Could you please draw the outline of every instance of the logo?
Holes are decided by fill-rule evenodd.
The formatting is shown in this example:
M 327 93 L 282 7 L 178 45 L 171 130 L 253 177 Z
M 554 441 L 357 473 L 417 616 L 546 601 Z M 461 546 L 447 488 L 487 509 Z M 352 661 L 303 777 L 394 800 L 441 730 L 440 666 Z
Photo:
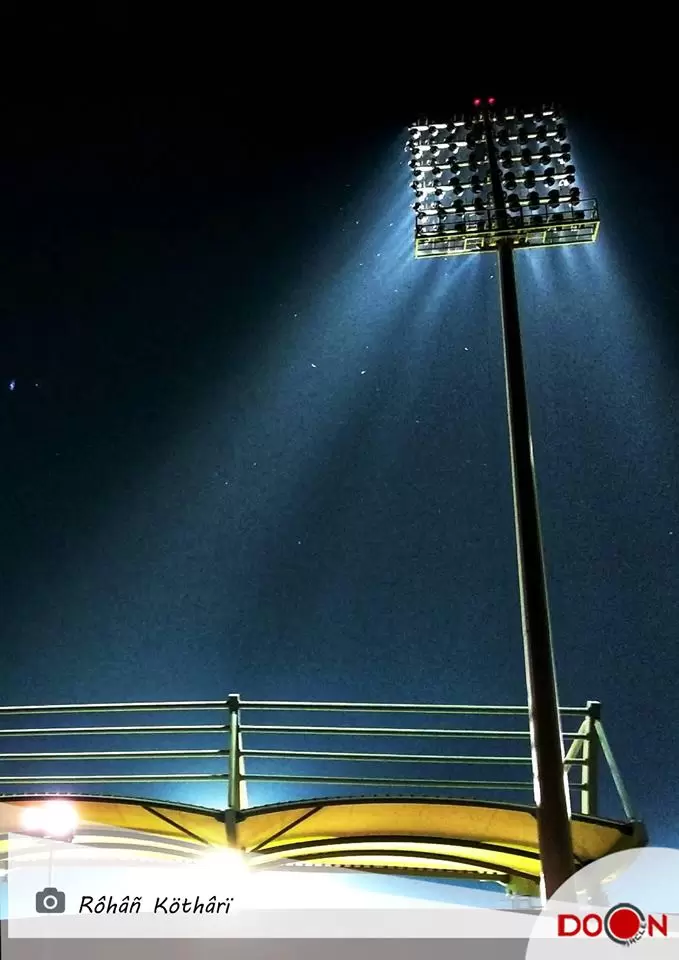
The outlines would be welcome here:
M 54 887 L 46 887 L 42 890 L 37 892 L 35 896 L 35 908 L 37 913 L 42 914 L 60 914 L 65 912 L 65 894 Z
M 590 938 L 595 938 L 604 934 L 613 942 L 623 945 L 630 945 L 638 941 L 645 935 L 668 937 L 668 918 L 666 914 L 645 914 L 632 903 L 619 903 L 610 909 L 603 917 L 597 913 L 588 913 L 583 916 L 567 913 L 557 913 L 557 931 L 559 937 L 573 937 L 581 934 Z
M 656 960 L 669 955 L 668 948 L 673 948 L 677 938 L 679 913 L 679 850 L 659 847 L 633 847 L 604 856 L 581 867 L 544 903 L 532 930 L 525 960 L 554 960 L 559 954 L 554 940 L 561 939 L 563 955 L 586 951 L 585 942 L 595 940 L 597 955 L 602 960 L 616 960 L 631 946 L 635 960 Z

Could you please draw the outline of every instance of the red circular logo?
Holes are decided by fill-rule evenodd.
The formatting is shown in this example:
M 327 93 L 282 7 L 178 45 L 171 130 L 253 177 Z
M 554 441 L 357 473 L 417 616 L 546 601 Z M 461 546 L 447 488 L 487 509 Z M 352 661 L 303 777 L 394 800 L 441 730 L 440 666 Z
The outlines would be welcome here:
M 615 942 L 622 944 L 630 944 L 639 939 L 644 933 L 646 925 L 644 914 L 634 905 L 627 903 L 621 903 L 610 909 L 604 919 L 604 929 L 609 938 Z

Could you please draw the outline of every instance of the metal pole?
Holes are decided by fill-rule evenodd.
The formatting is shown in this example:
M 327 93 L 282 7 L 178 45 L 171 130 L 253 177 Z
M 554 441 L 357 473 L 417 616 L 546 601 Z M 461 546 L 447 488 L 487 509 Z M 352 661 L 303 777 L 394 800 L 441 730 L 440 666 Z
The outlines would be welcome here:
M 567 789 L 548 604 L 522 347 L 512 240 L 500 238 L 497 245 L 499 267 L 507 407 L 523 639 L 539 842 L 545 896 L 551 897 L 574 873 L 574 863 Z M 489 112 L 484 106 L 483 116 L 495 211 L 501 230 L 508 226 L 504 197 Z
M 229 809 L 235 812 L 240 811 L 240 770 L 239 715 L 239 694 L 230 694 L 227 700 L 227 707 L 229 714 L 229 745 L 228 802 Z
M 628 820 L 635 820 L 637 819 L 628 793 L 623 782 L 621 774 L 612 752 L 608 739 L 601 722 L 599 719 L 594 719 L 594 723 L 597 739 L 612 776 L 615 786 L 625 814 Z
M 237 842 L 237 829 L 238 815 L 241 806 L 240 763 L 240 737 L 239 722 L 240 698 L 238 694 L 230 694 L 226 702 L 228 721 L 229 746 L 228 753 L 228 785 L 227 804 L 225 812 L 225 823 L 227 838 L 231 846 L 235 846 Z
M 586 722 L 587 728 L 587 739 L 582 742 L 584 763 L 581 770 L 582 796 L 582 813 L 594 817 L 598 815 L 598 773 L 599 745 L 595 722 L 601 719 L 601 703 L 597 701 L 588 701 Z

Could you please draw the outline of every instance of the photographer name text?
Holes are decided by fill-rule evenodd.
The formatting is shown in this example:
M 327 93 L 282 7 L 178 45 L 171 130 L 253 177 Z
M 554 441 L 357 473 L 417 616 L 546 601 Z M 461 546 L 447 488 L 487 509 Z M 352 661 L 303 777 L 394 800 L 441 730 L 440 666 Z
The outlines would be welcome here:
M 152 909 L 142 909 L 144 902 L 144 898 L 140 896 L 131 897 L 125 896 L 118 900 L 110 896 L 101 896 L 97 898 L 90 896 L 82 896 L 78 913 L 105 914 L 137 914 L 141 912 L 147 913 L 173 915 L 180 914 L 202 914 L 211 915 L 228 914 L 234 898 L 230 897 L 220 900 L 214 895 L 205 900 L 197 896 L 193 898 L 165 897 L 156 897 L 155 902 Z

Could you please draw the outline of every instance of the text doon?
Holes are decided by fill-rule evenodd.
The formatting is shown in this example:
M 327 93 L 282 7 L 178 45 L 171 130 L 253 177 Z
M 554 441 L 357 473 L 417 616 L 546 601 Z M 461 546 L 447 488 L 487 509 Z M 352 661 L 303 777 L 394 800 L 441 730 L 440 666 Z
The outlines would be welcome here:
M 604 921 L 600 915 L 592 913 L 581 916 L 570 914 L 557 914 L 557 929 L 559 937 L 570 937 L 582 935 L 592 938 L 605 934 Z M 653 915 L 649 914 L 646 918 L 647 926 L 645 936 L 668 937 L 668 916 L 664 914 Z

